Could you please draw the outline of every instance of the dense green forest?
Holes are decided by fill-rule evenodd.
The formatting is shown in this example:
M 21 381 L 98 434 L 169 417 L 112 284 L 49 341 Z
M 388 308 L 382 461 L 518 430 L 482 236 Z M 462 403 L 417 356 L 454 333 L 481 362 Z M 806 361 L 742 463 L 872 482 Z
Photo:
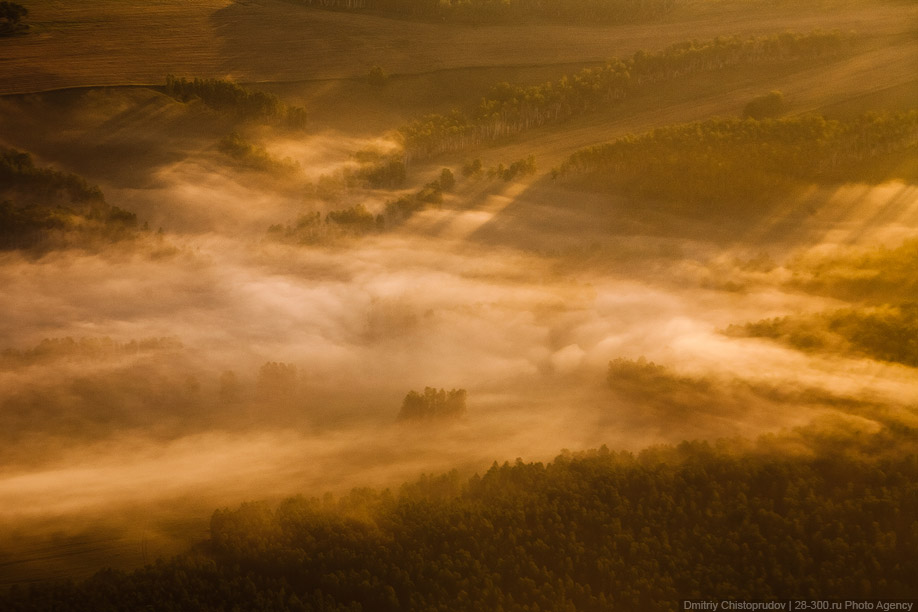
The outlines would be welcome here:
M 629 96 L 641 86 L 732 66 L 836 55 L 852 45 L 854 37 L 848 33 L 816 31 L 808 34 L 790 33 L 750 38 L 738 37 L 720 37 L 707 41 L 688 41 L 672 45 L 657 53 L 639 51 L 625 61 L 614 59 L 597 68 L 587 68 L 576 74 L 535 86 L 524 86 L 502 83 L 496 86 L 471 114 L 456 110 L 447 115 L 430 114 L 405 126 L 400 130 L 407 158 L 426 158 L 441 153 L 462 150 L 536 127 L 607 107 Z
M 862 598 L 910 598 L 918 595 L 913 579 L 918 571 L 918 465 L 913 428 L 889 421 L 875 434 L 816 426 L 751 442 L 685 442 L 677 446 L 656 446 L 638 453 L 599 451 L 562 455 L 549 463 L 495 463 L 486 473 L 463 480 L 456 472 L 407 484 L 398 493 L 360 488 L 341 498 L 291 498 L 276 506 L 253 502 L 213 513 L 209 540 L 188 554 L 129 573 L 107 570 L 84 582 L 12 588 L 0 601 L 3 610 L 105 611 L 109 610 L 434 611 L 549 611 L 672 610 L 683 599 Z
M 797 315 L 770 319 L 728 328 L 728 334 L 769 338 L 782 341 L 798 349 L 810 351 L 831 351 L 863 356 L 918 367 L 918 303 L 905 303 L 900 305 L 865 308 L 850 308 L 808 315 Z
M 368 11 L 402 17 L 426 18 L 440 20 L 472 21 L 476 23 L 522 21 L 532 20 L 619 23 L 648 20 L 665 14 L 677 6 L 677 0 L 293 0 L 303 5 L 327 9 L 350 11 Z
M 639 136 L 628 136 L 607 144 L 593 146 L 574 153 L 555 173 L 571 181 L 627 194 L 688 204 L 693 212 L 734 213 L 759 210 L 758 204 L 806 184 L 840 182 L 856 179 L 871 166 L 868 161 L 893 155 L 912 156 L 918 144 L 918 109 L 903 113 L 873 113 L 846 120 L 829 120 L 813 115 L 776 119 L 713 119 L 697 123 L 664 127 Z
M 94 236 L 108 242 L 132 236 L 137 224 L 136 215 L 107 203 L 100 189 L 79 176 L 48 168 L 37 167 L 29 154 L 13 149 L 0 147 L 0 249 L 45 248 L 68 244 L 71 238 L 78 236 L 78 242 L 84 243 Z

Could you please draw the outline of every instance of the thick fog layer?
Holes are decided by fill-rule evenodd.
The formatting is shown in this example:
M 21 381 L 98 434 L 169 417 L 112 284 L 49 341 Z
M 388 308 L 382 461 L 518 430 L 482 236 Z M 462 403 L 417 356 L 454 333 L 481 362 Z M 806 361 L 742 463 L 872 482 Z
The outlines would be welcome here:
M 4 391 L 4 467 L 0 475 L 0 524 L 24 537 L 41 533 L 115 539 L 135 558 L 144 545 L 168 553 L 176 515 L 199 517 L 181 536 L 199 532 L 210 509 L 248 499 L 344 490 L 353 486 L 396 485 L 421 473 L 451 469 L 483 470 L 494 460 L 549 459 L 563 449 L 607 445 L 634 450 L 656 442 L 762 433 L 822 419 L 853 404 L 905 405 L 917 395 L 918 385 L 904 368 L 863 359 L 809 355 L 766 341 L 725 336 L 727 326 L 784 314 L 821 311 L 839 302 L 786 289 L 787 270 L 777 263 L 756 272 L 742 262 L 752 251 L 666 237 L 664 252 L 586 262 L 487 242 L 479 237 L 516 198 L 526 198 L 527 183 L 473 187 L 488 204 L 469 212 L 457 196 L 398 230 L 311 247 L 271 241 L 264 228 L 331 205 L 285 184 L 262 185 L 215 166 L 205 157 L 162 168 L 149 190 L 111 187 L 112 198 L 132 206 L 165 231 L 100 252 L 67 250 L 36 258 L 8 252 L 0 261 L 0 336 L 8 349 L 0 376 Z M 915 189 L 892 184 L 832 194 L 835 219 L 815 218 L 805 230 L 825 235 L 798 255 L 844 248 L 849 243 L 903 238 L 915 224 Z M 458 422 L 424 424 L 395 422 L 404 394 L 427 387 L 468 390 L 468 413 Z M 348 165 L 348 152 L 373 143 L 346 143 L 322 136 L 312 150 L 280 140 L 274 150 L 311 168 L 315 159 L 325 159 L 323 172 L 299 176 L 303 186 Z M 606 382 L 613 359 L 652 369 L 654 384 L 642 386 L 639 378 Z M 343 203 L 380 207 L 379 196 L 361 191 L 342 194 Z M 847 417 L 848 426 L 871 429 L 870 419 Z M 741 291 L 723 289 L 730 277 L 746 283 Z M 873 217 L 872 225 L 845 221 Z

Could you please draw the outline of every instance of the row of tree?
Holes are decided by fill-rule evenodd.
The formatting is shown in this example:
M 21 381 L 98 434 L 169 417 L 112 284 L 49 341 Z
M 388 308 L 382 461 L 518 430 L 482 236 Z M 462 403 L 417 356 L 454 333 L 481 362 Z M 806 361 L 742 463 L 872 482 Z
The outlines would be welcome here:
M 6 348 L 0 351 L 0 368 L 9 368 L 68 359 L 100 359 L 130 355 L 151 351 L 181 349 L 183 344 L 176 338 L 169 337 L 155 338 L 147 338 L 125 342 L 119 342 L 107 337 L 84 337 L 80 338 L 64 337 L 62 338 L 45 338 L 39 344 L 27 349 Z
M 275 224 L 268 228 L 268 236 L 279 241 L 301 244 L 318 244 L 341 238 L 351 238 L 384 231 L 388 227 L 397 226 L 428 206 L 441 204 L 443 199 L 440 180 L 429 183 L 412 195 L 402 197 L 386 202 L 383 211 L 375 215 L 361 203 L 347 208 L 330 211 L 323 217 L 319 211 L 302 215 L 292 224 Z M 448 176 L 452 177 L 451 171 L 444 169 Z
M 600 22 L 615 23 L 642 21 L 656 18 L 672 10 L 677 5 L 677 0 L 296 0 L 299 4 L 327 9 L 350 11 L 369 11 L 395 16 L 482 23 L 540 20 L 592 23 Z
M 0 597 L 0 607 L 11 612 L 111 610 L 366 611 L 641 611 L 674 610 L 690 599 L 745 600 L 915 598 L 918 594 L 913 577 L 918 574 L 918 464 L 913 427 L 890 424 L 874 434 L 802 432 L 799 437 L 767 437 L 756 444 L 699 442 L 651 448 L 637 455 L 606 450 L 561 455 L 550 463 L 495 463 L 485 474 L 462 480 L 456 473 L 420 479 L 397 492 L 358 489 L 340 499 L 291 498 L 275 507 L 259 502 L 213 513 L 209 542 L 189 554 L 132 572 L 105 571 L 82 583 L 44 584 L 15 588 Z M 787 451 L 790 444 L 807 452 Z
M 603 189 L 613 189 L 627 194 L 689 204 L 692 212 L 713 211 L 729 208 L 733 212 L 739 212 L 738 206 L 758 209 L 760 202 L 793 189 L 802 183 L 856 180 L 867 161 L 894 154 L 907 155 L 918 146 L 918 110 L 901 113 L 868 114 L 845 120 L 828 120 L 816 115 L 764 120 L 714 119 L 697 123 L 664 127 L 639 136 L 630 135 L 610 143 L 590 147 L 572 154 L 553 174 Z
M 443 168 L 437 179 L 425 185 L 415 193 L 386 202 L 382 212 L 375 215 L 362 204 L 327 212 L 323 220 L 321 213 L 315 212 L 302 215 L 291 225 L 276 224 L 269 227 L 268 234 L 274 239 L 302 244 L 316 244 L 343 237 L 356 237 L 372 233 L 378 233 L 402 223 L 416 213 L 431 205 L 440 205 L 443 200 L 443 192 L 452 190 L 455 184 L 455 176 L 449 168 Z M 361 170 L 357 175 L 368 179 L 378 175 L 391 178 L 397 176 L 404 178 L 404 163 L 390 159 Z M 370 186 L 380 186 L 373 181 Z
M 809 315 L 797 315 L 769 319 L 728 328 L 728 334 L 768 338 L 778 340 L 803 351 L 827 351 L 866 356 L 875 359 L 899 363 L 918 368 L 918 303 L 913 303 L 867 308 L 850 308 Z
M 301 244 L 317 244 L 340 238 L 356 237 L 379 232 L 401 225 L 415 214 L 431 206 L 437 206 L 443 203 L 443 194 L 452 190 L 456 183 L 455 174 L 448 168 L 442 168 L 438 178 L 426 184 L 416 192 L 387 201 L 382 211 L 375 215 L 361 203 L 347 208 L 330 211 L 323 217 L 321 213 L 316 212 L 300 215 L 293 224 L 273 224 L 268 229 L 268 234 L 272 239 Z M 372 163 L 355 172 L 344 173 L 341 177 L 343 185 L 358 182 L 370 187 L 390 187 L 392 181 L 404 181 L 405 167 L 401 161 L 387 158 L 381 162 Z M 531 155 L 507 165 L 500 163 L 485 170 L 479 158 L 464 164 L 463 173 L 465 177 L 477 177 L 485 173 L 489 180 L 500 179 L 506 181 L 536 173 L 535 157 Z
M 641 86 L 682 76 L 732 66 L 838 54 L 850 46 L 854 36 L 837 32 L 816 31 L 808 34 L 790 33 L 750 38 L 722 37 L 702 42 L 692 40 L 676 44 L 656 53 L 638 52 L 624 61 L 614 59 L 600 67 L 583 70 L 575 75 L 537 86 L 523 86 L 504 83 L 497 85 L 471 114 L 455 110 L 447 115 L 431 114 L 409 124 L 400 129 L 407 159 L 427 158 L 440 153 L 457 151 L 536 127 L 609 106 L 625 98 Z
M 215 110 L 232 113 L 244 119 L 279 122 L 293 129 L 303 129 L 307 122 L 307 111 L 303 107 L 286 105 L 277 96 L 256 90 L 250 90 L 226 79 L 209 79 L 195 78 L 191 80 L 167 75 L 163 92 L 181 102 L 187 102 L 197 99 Z
M 913 238 L 893 247 L 881 246 L 868 250 L 852 249 L 848 251 L 795 261 L 791 265 L 792 277 L 790 281 L 792 286 L 815 294 L 826 295 L 854 302 L 863 302 L 875 305 L 914 300 L 918 293 L 918 239 Z

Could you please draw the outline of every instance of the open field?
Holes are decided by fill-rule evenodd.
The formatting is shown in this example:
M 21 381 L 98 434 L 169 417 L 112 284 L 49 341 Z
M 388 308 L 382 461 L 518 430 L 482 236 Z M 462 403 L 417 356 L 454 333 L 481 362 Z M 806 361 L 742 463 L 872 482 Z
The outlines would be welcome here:
M 690 4 L 661 24 L 608 27 L 537 25 L 515 26 L 466 26 L 423 23 L 307 9 L 278 0 L 231 2 L 224 0 L 167 1 L 138 4 L 116 0 L 102 0 L 82 3 L 50 2 L 34 6 L 30 15 L 31 33 L 24 37 L 0 38 L 0 93 L 22 93 L 72 87 L 162 83 L 167 73 L 179 76 L 227 77 L 243 82 L 267 82 L 362 77 L 375 64 L 390 73 L 409 74 L 456 67 L 535 65 L 598 61 L 644 49 L 652 50 L 690 38 L 704 39 L 720 35 L 769 34 L 789 29 L 807 31 L 818 28 L 862 31 L 876 37 L 912 35 L 916 11 L 907 3 L 853 3 L 809 4 L 804 7 L 744 1 L 733 8 L 722 2 Z
M 881 179 L 805 181 L 744 216 L 709 216 L 659 201 L 551 178 L 551 172 L 578 150 L 633 134 L 718 117 L 740 117 L 748 101 L 776 89 L 783 93 L 782 119 L 817 113 L 839 120 L 918 108 L 918 7 L 908 2 L 700 0 L 682 2 L 660 22 L 619 26 L 444 24 L 311 9 L 278 0 L 94 0 L 30 5 L 28 34 L 0 39 L 0 146 L 28 153 L 36 170 L 29 175 L 11 153 L 0 188 L 1 220 L 13 226 L 16 198 L 47 198 L 57 232 L 66 189 L 39 181 L 72 173 L 138 219 L 124 238 L 82 243 L 78 231 L 58 242 L 0 249 L 0 558 L 0 585 L 89 575 L 101 567 L 134 568 L 206 539 L 210 511 L 249 500 L 345 493 L 352 487 L 398 487 L 421 474 L 459 469 L 462 479 L 503 460 L 548 461 L 561 450 L 602 446 L 638 452 L 654 445 L 787 435 L 794 452 L 809 453 L 810 438 L 913 431 L 918 383 L 914 366 L 876 356 L 905 353 L 894 330 L 880 339 L 899 351 L 859 353 L 842 328 L 812 351 L 770 338 L 726 334 L 731 327 L 782 317 L 833 322 L 844 308 L 864 327 L 914 299 L 918 228 L 918 156 L 914 145 L 867 158 L 880 178 L 892 163 L 912 170 Z M 640 50 L 654 53 L 677 41 L 837 29 L 856 32 L 854 45 L 840 54 L 716 68 L 637 85 L 622 99 L 554 122 L 405 164 L 391 182 L 367 179 L 383 163 L 403 162 L 398 128 L 428 113 L 472 112 L 499 82 L 538 85 Z M 165 75 L 234 79 L 308 110 L 305 130 L 168 96 Z M 428 387 L 468 391 L 468 411 L 456 422 L 413 423 L 397 420 L 406 392 Z M 503 177 L 499 170 L 532 155 L 535 172 Z M 378 87 L 364 78 L 375 64 L 389 75 Z M 860 297 L 878 296 L 863 313 Z M 482 171 L 462 172 L 477 157 Z M 74 228 L 90 223 L 72 212 Z

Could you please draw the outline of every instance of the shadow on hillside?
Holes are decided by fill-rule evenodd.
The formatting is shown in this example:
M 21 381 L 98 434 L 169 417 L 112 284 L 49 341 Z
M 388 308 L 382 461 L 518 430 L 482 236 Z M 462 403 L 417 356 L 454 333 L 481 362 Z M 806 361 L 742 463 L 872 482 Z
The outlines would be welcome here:
M 593 250 L 632 252 L 627 243 L 643 243 L 642 250 L 653 256 L 673 254 L 679 251 L 674 245 L 687 241 L 727 247 L 787 251 L 822 243 L 830 232 L 845 243 L 854 244 L 871 235 L 878 235 L 889 226 L 911 224 L 918 212 L 914 197 L 916 187 L 900 182 L 892 182 L 881 185 L 824 185 L 781 196 L 748 210 L 725 208 L 694 213 L 680 210 L 672 203 L 650 201 L 609 192 L 588 191 L 544 177 L 533 182 L 468 236 L 483 243 L 495 243 L 548 253 L 584 255 Z M 507 187 L 498 180 L 484 192 L 493 197 Z M 488 195 L 477 198 L 483 203 Z

